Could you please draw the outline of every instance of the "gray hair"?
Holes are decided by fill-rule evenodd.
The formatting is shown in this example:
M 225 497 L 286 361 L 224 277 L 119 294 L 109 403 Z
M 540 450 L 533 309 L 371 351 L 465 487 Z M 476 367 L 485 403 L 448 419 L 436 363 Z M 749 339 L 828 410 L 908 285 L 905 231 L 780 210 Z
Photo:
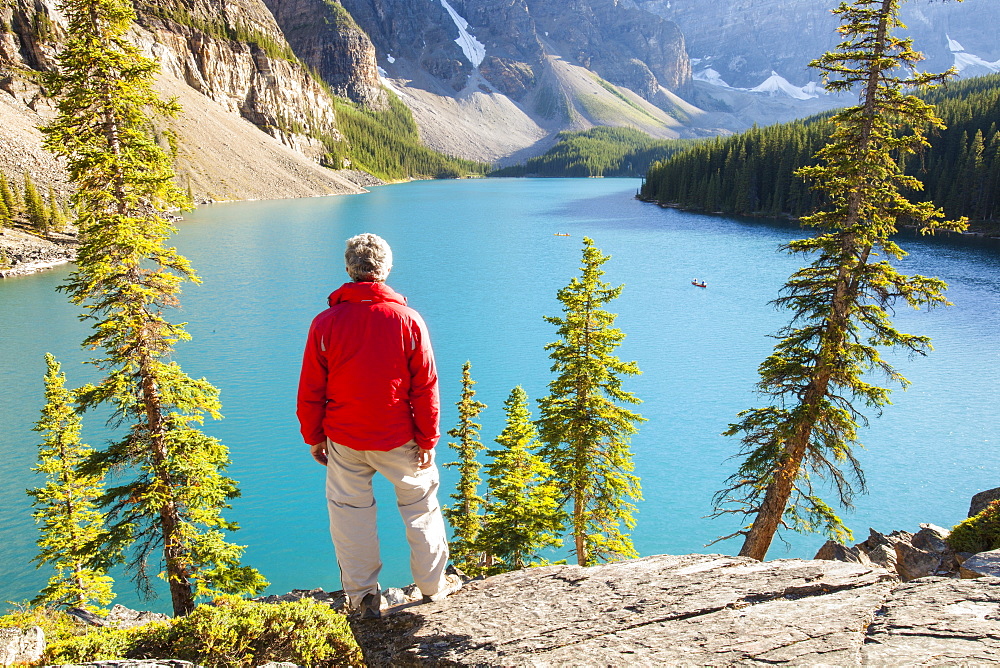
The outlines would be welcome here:
M 369 233 L 362 233 L 347 240 L 345 254 L 346 271 L 354 282 L 385 282 L 392 267 L 392 250 L 386 241 L 377 235 Z

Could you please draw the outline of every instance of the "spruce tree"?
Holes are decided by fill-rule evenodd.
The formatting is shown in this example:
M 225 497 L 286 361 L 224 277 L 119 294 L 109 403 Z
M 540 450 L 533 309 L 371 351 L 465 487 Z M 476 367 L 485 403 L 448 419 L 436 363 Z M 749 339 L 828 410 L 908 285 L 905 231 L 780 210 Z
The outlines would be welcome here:
M 540 417 L 537 423 L 543 445 L 540 455 L 554 470 L 562 501 L 571 504 L 570 529 L 575 541 L 574 552 L 580 565 L 589 565 L 604 561 L 638 556 L 626 531 L 635 527 L 633 500 L 641 499 L 639 478 L 635 475 L 629 441 L 644 417 L 620 404 L 639 404 L 640 400 L 622 388 L 622 375 L 640 374 L 636 362 L 622 362 L 612 352 L 626 336 L 621 330 L 613 327 L 616 315 L 601 308 L 619 296 L 624 286 L 613 287 L 600 279 L 604 273 L 600 267 L 611 257 L 603 255 L 590 238 L 584 238 L 582 274 L 557 292 L 566 317 L 545 317 L 547 321 L 557 326 L 561 339 L 546 346 L 553 361 L 552 372 L 557 375 L 549 384 L 549 395 L 539 401 Z
M 20 212 L 19 199 L 18 194 L 14 191 L 5 174 L 0 173 L 0 197 L 3 201 L 10 217 L 12 219 Z
M 27 170 L 24 174 L 24 188 L 23 193 L 24 211 L 29 223 L 40 233 L 46 234 L 49 229 L 49 212 L 45 205 L 42 197 L 37 190 Z
M 483 526 L 478 539 L 479 551 L 485 555 L 485 571 L 488 575 L 546 563 L 539 560 L 538 553 L 543 549 L 560 546 L 566 513 L 561 509 L 559 487 L 553 480 L 554 472 L 535 452 L 537 445 L 537 431 L 531 421 L 527 395 L 521 386 L 513 389 L 504 405 L 506 418 L 505 428 L 495 440 L 501 448 L 487 452 L 492 459 L 486 467 L 488 478 Z
M 227 542 L 225 532 L 238 528 L 220 514 L 239 493 L 236 482 L 222 474 L 229 463 L 228 448 L 199 430 L 205 416 L 220 417 L 219 391 L 206 380 L 189 378 L 171 358 L 174 343 L 190 338 L 183 326 L 168 322 L 163 311 L 177 305 L 182 281 L 199 281 L 186 259 L 166 243 L 174 230 L 162 212 L 187 203 L 174 183 L 170 160 L 151 135 L 149 112 L 176 113 L 177 104 L 162 101 L 151 87 L 158 65 L 142 55 L 126 36 L 135 18 L 131 3 L 122 0 L 65 0 L 61 6 L 69 22 L 68 38 L 59 57 L 59 68 L 45 83 L 58 100 L 58 117 L 43 130 L 46 148 L 67 160 L 81 240 L 76 267 L 65 287 L 73 303 L 83 306 L 94 327 L 84 346 L 104 353 L 92 362 L 105 374 L 101 381 L 80 391 L 80 409 L 107 408 L 122 437 L 89 459 L 92 470 L 115 471 L 120 476 L 101 500 L 109 516 L 112 546 L 130 546 L 127 566 L 143 592 L 149 593 L 147 562 L 162 548 L 163 578 L 168 584 L 175 615 L 192 611 L 196 597 L 222 592 L 254 593 L 267 584 L 257 571 L 239 564 L 243 548 Z
M 742 434 L 743 463 L 716 497 L 716 514 L 739 513 L 754 520 L 734 535 L 746 536 L 740 554 L 763 560 L 778 527 L 821 532 L 841 543 L 851 535 L 832 508 L 820 498 L 813 484 L 818 479 L 831 486 L 840 504 L 849 508 L 854 492 L 864 490 L 864 475 L 853 453 L 864 406 L 878 410 L 889 402 L 889 389 L 871 383 L 873 373 L 905 386 L 908 381 L 879 354 L 879 347 L 893 347 L 924 355 L 931 348 L 928 337 L 898 332 L 888 317 L 898 301 L 915 308 L 945 304 L 944 283 L 938 279 L 900 274 L 889 262 L 905 254 L 890 238 L 900 221 L 916 222 L 926 229 L 960 229 L 964 223 L 943 223 L 943 213 L 928 202 L 912 204 L 899 191 L 920 189 L 920 183 L 900 170 L 904 157 L 927 146 L 925 131 L 943 126 L 930 105 L 902 91 L 933 85 L 948 76 L 920 73 L 913 67 L 920 59 L 909 41 L 893 37 L 892 30 L 900 26 L 897 0 L 860 0 L 837 7 L 844 43 L 811 64 L 823 70 L 828 91 L 860 90 L 860 103 L 833 116 L 835 129 L 827 145 L 817 153 L 818 165 L 801 168 L 797 173 L 825 195 L 828 205 L 802 220 L 805 224 L 825 230 L 816 237 L 789 242 L 787 251 L 817 256 L 810 265 L 793 273 L 775 304 L 792 310 L 791 322 L 779 332 L 781 340 L 759 369 L 758 391 L 774 403 L 742 412 L 726 435 Z
M 443 508 L 443 513 L 454 529 L 454 537 L 450 544 L 451 559 L 470 575 L 478 575 L 481 570 L 481 554 L 477 548 L 477 541 L 482 525 L 480 510 L 484 501 L 477 491 L 481 480 L 479 473 L 481 466 L 477 459 L 478 452 L 485 449 L 480 440 L 479 430 L 482 426 L 474 421 L 487 405 L 475 399 L 474 382 L 471 377 L 471 362 L 466 361 L 462 370 L 462 391 L 460 400 L 456 403 L 459 414 L 459 424 L 447 433 L 458 440 L 448 445 L 457 451 L 459 460 L 445 465 L 458 468 L 460 476 L 456 492 L 450 496 L 457 502 L 454 506 Z
M 46 485 L 27 491 L 34 499 L 34 519 L 40 526 L 41 535 L 37 542 L 39 553 L 35 560 L 40 566 L 51 562 L 56 572 L 32 603 L 40 605 L 61 606 L 97 609 L 110 603 L 114 596 L 112 589 L 113 580 L 106 573 L 107 559 L 100 548 L 106 538 L 102 514 L 97 510 L 96 499 L 102 494 L 103 486 L 100 476 L 80 472 L 80 466 L 93 451 L 80 441 L 81 421 L 74 408 L 72 392 L 65 387 L 65 377 L 52 354 L 46 354 L 47 373 L 44 378 L 46 403 L 34 430 L 44 434 L 44 440 L 39 446 L 39 464 L 32 470 L 46 475 Z
M 8 226 L 12 223 L 12 219 L 11 215 L 4 198 L 0 197 L 0 230 L 4 227 Z
M 65 213 L 60 205 L 56 194 L 53 187 L 50 185 L 48 195 L 49 202 L 48 213 L 49 226 L 56 231 L 62 231 L 66 226 L 67 220 Z

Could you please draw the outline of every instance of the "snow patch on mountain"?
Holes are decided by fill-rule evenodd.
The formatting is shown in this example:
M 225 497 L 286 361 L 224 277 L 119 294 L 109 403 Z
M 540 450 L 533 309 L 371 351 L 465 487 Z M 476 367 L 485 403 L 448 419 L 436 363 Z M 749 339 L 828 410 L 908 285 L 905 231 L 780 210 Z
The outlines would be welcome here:
M 468 22 L 456 12 L 456 10 L 445 0 L 440 1 L 449 14 L 457 27 L 459 31 L 459 37 L 455 40 L 473 66 L 478 68 L 485 57 L 485 46 L 474 37 L 468 30 L 469 26 Z
M 727 88 L 732 88 L 728 83 L 723 80 L 719 72 L 712 68 L 709 68 L 693 73 L 692 78 L 696 80 L 704 81 L 711 84 Z M 696 59 L 692 59 L 692 64 L 693 64 Z
M 781 76 L 776 72 L 772 70 L 772 74 L 763 82 L 757 86 L 748 90 L 752 92 L 767 93 L 773 95 L 782 94 L 795 99 L 804 100 L 810 99 L 818 97 L 816 82 L 811 82 L 805 86 L 801 87 L 796 87 Z
M 389 78 L 387 72 L 379 65 L 377 69 L 380 76 L 380 82 L 382 86 L 391 91 L 401 98 L 406 98 L 410 97 L 405 91 L 393 85 L 393 84 Z
M 805 100 L 817 98 L 827 93 L 818 82 L 811 81 L 801 87 L 795 86 L 774 71 L 772 71 L 771 76 L 754 88 L 741 88 L 730 86 L 714 68 L 708 67 L 693 74 L 692 79 L 702 81 L 726 89 L 766 94 L 773 96 L 786 96 L 794 99 Z
M 990 62 L 974 54 L 966 52 L 964 48 L 960 43 L 946 35 L 949 47 L 953 54 L 954 58 L 954 67 L 958 70 L 960 75 L 967 76 L 974 76 L 996 72 L 1000 72 L 1000 60 Z

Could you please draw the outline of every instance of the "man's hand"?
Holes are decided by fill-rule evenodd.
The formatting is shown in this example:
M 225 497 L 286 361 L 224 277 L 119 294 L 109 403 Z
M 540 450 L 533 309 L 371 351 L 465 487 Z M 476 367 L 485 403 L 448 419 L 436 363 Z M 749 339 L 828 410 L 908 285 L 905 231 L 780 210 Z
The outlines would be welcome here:
M 417 470 L 423 470 L 429 468 L 433 463 L 433 453 L 431 449 L 418 448 L 417 461 Z
M 327 449 L 327 442 L 325 441 L 310 446 L 310 451 L 313 458 L 319 463 L 324 466 L 326 466 L 328 462 Z

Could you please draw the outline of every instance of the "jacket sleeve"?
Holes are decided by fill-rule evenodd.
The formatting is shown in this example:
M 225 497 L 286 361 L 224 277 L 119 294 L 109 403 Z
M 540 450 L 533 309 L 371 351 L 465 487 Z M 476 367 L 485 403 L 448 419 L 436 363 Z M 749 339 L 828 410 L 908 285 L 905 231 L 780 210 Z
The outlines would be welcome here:
M 411 378 L 410 395 L 410 402 L 415 428 L 415 439 L 418 446 L 424 449 L 432 449 L 439 439 L 440 402 L 438 384 L 438 378 L 434 356 L 426 326 L 419 315 L 415 315 L 411 331 L 409 369 Z
M 301 433 L 306 444 L 313 445 L 325 441 L 326 437 L 323 426 L 327 400 L 327 362 L 322 349 L 321 334 L 318 330 L 316 321 L 314 321 L 309 332 L 304 353 L 297 396 L 297 416 L 299 420 Z

